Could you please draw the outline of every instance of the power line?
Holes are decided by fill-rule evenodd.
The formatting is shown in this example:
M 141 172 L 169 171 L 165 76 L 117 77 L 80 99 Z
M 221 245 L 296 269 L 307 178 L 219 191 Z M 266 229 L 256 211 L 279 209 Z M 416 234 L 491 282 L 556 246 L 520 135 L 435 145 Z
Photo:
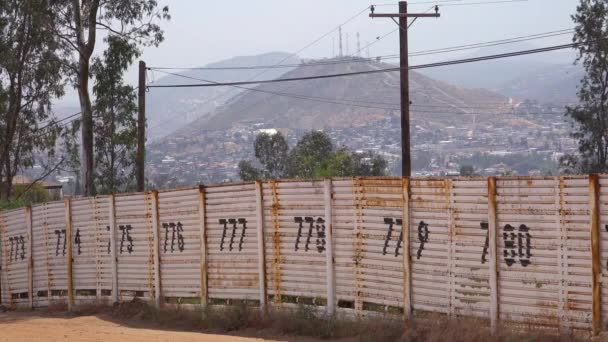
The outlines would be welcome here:
M 291 93 L 273 91 L 256 88 L 250 88 L 239 86 L 234 86 L 232 87 L 248 90 L 280 96 L 290 97 L 309 100 L 319 100 L 319 102 L 325 102 L 339 104 L 350 105 L 368 108 L 383 109 L 393 109 L 392 107 L 400 108 L 400 103 L 391 103 L 379 101 L 373 101 L 356 99 L 338 98 L 331 98 Z M 506 102 L 497 102 L 495 103 L 482 103 L 487 105 L 485 106 L 472 106 L 466 105 L 460 110 L 471 109 L 494 109 L 500 105 L 510 105 Z M 212 83 L 220 83 L 213 81 L 165 71 L 159 71 L 159 72 L 183 78 L 205 82 Z M 441 108 L 460 109 L 452 105 L 434 105 L 412 104 L 411 107 L 426 108 Z M 380 105 L 393 106 L 389 108 L 376 106 L 375 105 Z M 367 106 L 355 105 L 358 103 L 368 104 Z M 374 105 L 369 107 L 369 104 Z M 339 103 L 335 101 L 342 101 Z
M 370 6 L 366 6 L 366 7 L 331 30 L 327 32 L 295 52 L 289 55 L 273 66 L 276 66 L 281 64 L 290 58 L 298 54 L 313 45 L 317 43 L 326 37 L 340 29 L 340 27 L 349 23 L 356 18 L 365 13 L 369 10 Z M 247 80 L 252 80 L 260 76 L 270 69 L 265 67 L 262 72 L 257 74 Z M 165 120 L 154 126 L 149 129 L 154 129 L 174 119 L 172 118 L 169 120 Z M 207 102 L 215 101 L 226 94 L 220 94 L 206 101 Z
M 400 104 L 394 103 L 356 100 L 352 99 L 335 99 L 298 94 L 272 91 L 255 88 L 249 88 L 238 86 L 234 87 L 261 93 L 265 93 L 277 96 L 287 97 L 317 102 L 342 105 L 356 107 L 396 111 L 400 108 Z M 475 107 L 467 106 L 467 108 L 458 109 L 453 106 L 429 105 L 411 105 L 412 107 L 429 108 L 444 108 L 444 110 L 423 110 L 413 108 L 412 111 L 418 113 L 446 114 L 469 115 L 516 115 L 520 114 L 535 115 L 542 115 L 550 113 L 536 113 L 528 112 L 524 113 L 506 112 L 466 112 L 465 109 L 498 109 L 494 107 Z M 164 73 L 205 82 L 218 83 L 213 81 L 162 71 Z M 460 112 L 445 110 L 445 108 L 459 110 Z M 364 103 L 385 105 L 390 107 L 374 105 L 370 105 Z M 496 103 L 499 104 L 508 104 L 506 103 Z M 358 103 L 363 103 L 365 104 L 356 104 Z
M 415 51 L 407 55 L 413 57 L 423 56 L 444 53 L 459 51 L 509 44 L 558 36 L 573 33 L 573 29 L 558 30 L 497 40 L 453 46 L 449 47 Z M 190 68 L 186 67 L 150 67 L 151 70 L 242 70 L 261 69 L 284 68 L 307 67 L 311 67 L 329 65 L 367 62 L 374 59 L 388 59 L 399 58 L 398 54 L 391 54 L 372 57 L 368 59 L 366 58 L 356 58 L 344 60 L 324 61 L 308 63 L 273 65 L 261 65 L 229 67 L 194 67 Z M 397 32 L 398 28 L 390 32 Z M 364 46 L 361 50 L 365 49 L 368 46 Z
M 398 66 L 393 68 L 389 68 L 363 71 L 344 73 L 289 78 L 253 81 L 241 81 L 235 82 L 196 84 L 164 85 L 153 85 L 147 87 L 151 88 L 175 88 L 206 87 L 230 86 L 284 82 L 300 81 L 354 76 L 381 73 L 401 71 Z M 524 50 L 507 53 L 499 54 L 463 59 L 424 64 L 410 66 L 408 70 L 413 70 L 476 62 L 497 59 L 540 53 L 559 50 L 575 47 L 583 43 L 571 43 L 534 49 Z

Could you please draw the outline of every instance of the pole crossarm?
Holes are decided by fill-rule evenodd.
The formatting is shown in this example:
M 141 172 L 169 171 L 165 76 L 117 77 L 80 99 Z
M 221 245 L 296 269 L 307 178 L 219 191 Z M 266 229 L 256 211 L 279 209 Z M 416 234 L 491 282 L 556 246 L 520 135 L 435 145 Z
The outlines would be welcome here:
M 410 102 L 409 79 L 408 40 L 408 29 L 417 18 L 425 17 L 426 18 L 440 18 L 439 7 L 434 5 L 435 13 L 409 13 L 407 9 L 407 1 L 399 1 L 399 13 L 375 13 L 375 5 L 370 6 L 370 12 L 369 17 L 374 18 L 379 17 L 390 18 L 400 27 L 400 81 L 401 123 L 402 177 L 411 177 L 411 158 L 410 125 Z M 408 18 L 414 18 L 410 24 L 408 26 Z M 394 19 L 399 17 L 398 21 Z
M 409 18 L 428 17 L 432 17 L 437 18 L 441 17 L 439 13 L 371 13 L 370 12 L 369 17 L 373 18 L 377 17 L 392 18 Z

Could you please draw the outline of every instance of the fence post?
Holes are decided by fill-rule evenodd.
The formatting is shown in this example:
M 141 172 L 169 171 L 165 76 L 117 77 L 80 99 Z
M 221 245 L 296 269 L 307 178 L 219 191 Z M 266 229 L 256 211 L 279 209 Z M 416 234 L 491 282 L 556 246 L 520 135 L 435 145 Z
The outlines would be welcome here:
M 403 248 L 402 246 L 403 261 L 404 297 L 404 316 L 405 320 L 410 320 L 412 312 L 411 295 L 411 267 L 410 244 L 410 177 L 402 178 L 402 194 L 403 198 L 402 219 L 402 240 Z
M 206 226 L 206 220 L 205 207 L 206 203 L 205 196 L 205 190 L 204 185 L 199 185 L 199 219 L 201 227 L 200 228 L 200 234 L 201 246 L 200 250 L 201 260 L 200 264 L 201 270 L 201 309 L 203 316 L 208 303 L 208 291 L 207 268 L 207 254 L 206 245 L 207 241 Z
M 332 229 L 333 231 L 333 216 L 332 207 L 333 203 L 332 188 L 332 179 L 324 179 L 324 190 L 325 222 L 326 230 L 325 228 L 326 242 L 326 271 L 327 299 L 327 315 L 333 315 L 335 311 L 335 281 L 334 266 Z
M 66 255 L 67 281 L 68 311 L 73 311 L 74 300 L 73 277 L 73 264 L 72 241 L 72 223 L 71 204 L 71 200 L 68 198 L 64 199 L 65 209 L 65 218 L 66 230 L 65 235 L 67 252 Z
M 110 237 L 111 264 L 112 266 L 112 292 L 113 302 L 119 302 L 118 276 L 118 263 L 116 247 L 116 226 L 115 203 L 115 195 L 111 194 L 109 197 L 109 215 Z
M 496 181 L 496 177 L 489 177 L 487 185 L 488 203 L 488 233 L 489 267 L 490 306 L 490 317 L 492 333 L 497 331 L 499 314 L 498 293 L 498 280 L 497 257 L 497 237 L 498 227 L 497 222 Z
M 33 299 L 33 269 L 34 265 L 33 254 L 33 238 L 32 215 L 32 207 L 28 205 L 25 209 L 26 215 L 27 232 L 28 244 L 28 298 L 30 310 L 34 308 Z M 46 294 L 50 297 L 50 293 Z
M 592 264 L 592 327 L 593 335 L 598 335 L 601 330 L 601 274 L 600 255 L 599 216 L 599 182 L 598 175 L 593 174 L 589 176 L 589 192 L 591 215 L 591 242 Z
M 256 198 L 256 225 L 258 257 L 259 288 L 259 293 L 260 307 L 263 313 L 266 309 L 267 291 L 266 283 L 265 250 L 265 244 L 263 212 L 263 198 L 262 183 L 260 180 L 256 180 L 255 184 Z
M 157 309 L 160 308 L 161 302 L 161 298 L 162 288 L 160 270 L 160 260 L 159 237 L 159 217 L 158 208 L 159 210 L 158 201 L 158 191 L 152 191 L 149 195 L 152 201 L 152 217 L 153 239 L 153 248 L 154 254 L 153 258 L 154 278 L 154 296 L 155 306 Z

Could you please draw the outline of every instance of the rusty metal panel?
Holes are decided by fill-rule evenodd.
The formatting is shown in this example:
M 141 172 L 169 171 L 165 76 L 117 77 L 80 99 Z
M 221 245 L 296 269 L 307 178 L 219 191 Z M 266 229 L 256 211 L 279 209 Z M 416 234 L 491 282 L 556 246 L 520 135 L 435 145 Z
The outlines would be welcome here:
M 563 313 L 561 325 L 570 328 L 590 329 L 592 322 L 592 292 L 591 283 L 592 263 L 590 223 L 591 219 L 589 189 L 589 180 L 587 176 L 579 177 L 562 177 L 559 181 L 559 210 L 560 216 L 559 220 L 561 231 L 561 240 L 560 249 L 562 253 L 561 259 L 562 271 L 562 297 L 559 304 L 563 307 Z
M 160 271 L 163 297 L 194 298 L 200 298 L 201 289 L 200 282 L 201 277 L 200 256 L 201 241 L 200 236 L 199 201 L 199 192 L 198 188 L 162 192 L 158 194 L 159 235 Z
M 356 295 L 356 291 L 354 285 L 357 279 L 354 260 L 355 260 L 355 243 L 353 242 L 356 236 L 355 225 L 355 201 L 353 180 L 351 178 L 342 180 L 335 180 L 332 182 L 333 208 L 333 238 L 334 244 L 333 249 L 334 257 L 336 296 L 338 307 L 354 309 L 354 304 Z
M 588 186 L 587 177 L 551 178 L 509 178 L 499 179 L 497 183 L 497 196 L 499 236 L 503 240 L 498 242 L 500 320 L 524 321 L 532 324 L 586 328 L 590 326 L 591 318 L 591 279 L 590 224 Z
M 229 300 L 234 299 L 259 300 L 259 284 L 256 207 L 255 183 L 233 185 L 211 186 L 205 188 L 205 211 L 207 239 L 208 281 L 209 300 Z
M 32 207 L 32 230 L 33 236 L 32 240 L 33 246 L 32 250 L 33 256 L 32 255 L 34 268 L 32 273 L 33 277 L 33 302 L 35 307 L 45 306 L 50 304 L 50 281 L 51 279 L 49 267 L 49 245 L 54 247 L 57 243 L 57 238 L 53 239 L 53 235 L 58 236 L 52 229 L 49 235 L 46 231 L 50 229 L 46 221 L 46 212 L 44 204 Z M 63 238 L 62 234 L 59 239 Z M 60 230 L 65 228 L 58 228 Z
M 326 276 L 325 233 L 324 181 L 271 181 L 263 184 L 264 214 L 264 226 L 266 257 L 266 276 L 268 287 L 269 301 L 277 303 L 287 302 L 294 303 L 305 303 L 324 306 L 326 294 Z
M 67 273 L 66 256 L 67 250 L 65 212 L 65 206 L 64 202 L 55 202 L 37 205 L 32 207 L 33 257 L 33 274 L 34 286 L 33 290 L 34 300 L 34 306 L 40 306 L 49 304 L 54 300 L 65 300 L 67 295 Z
M 450 216 L 450 251 L 451 255 L 449 281 L 451 288 L 450 313 L 458 315 L 488 317 L 490 313 L 489 255 L 489 239 L 487 183 L 487 179 L 466 179 L 452 179 L 450 187 L 450 200 L 448 212 Z
M 116 195 L 115 200 L 116 232 L 115 242 L 117 250 L 118 293 L 121 298 L 143 297 L 149 299 L 153 298 L 154 284 L 154 261 L 152 211 L 152 194 L 146 193 L 135 193 L 137 194 Z
M 2 281 L 3 303 L 7 305 L 21 307 L 27 306 L 29 302 L 28 297 L 28 276 L 29 242 L 26 219 L 27 220 L 26 208 L 0 212 L 0 230 L 2 241 L 3 258 L 2 271 L 3 276 Z
M 357 178 L 353 180 L 354 213 L 353 217 L 354 261 L 355 282 L 353 290 L 355 298 L 354 307 L 356 311 L 367 310 L 386 312 L 403 312 L 403 298 L 404 288 L 402 248 L 404 191 L 402 178 Z
M 415 310 L 445 313 L 450 313 L 452 309 L 453 289 L 451 275 L 452 269 L 451 230 L 451 180 L 445 179 L 412 179 L 410 185 L 411 191 L 410 208 L 410 245 L 412 277 L 411 287 L 412 305 Z
M 608 175 L 601 175 L 599 178 L 600 191 L 599 198 L 599 211 L 600 248 L 601 272 L 601 297 L 602 301 L 601 306 L 601 314 L 603 326 L 608 326 Z
M 71 235 L 72 242 L 73 268 L 73 285 L 76 299 L 86 299 L 93 296 L 98 298 L 110 295 L 112 288 L 111 244 L 110 229 L 109 205 L 108 196 L 101 196 L 97 197 L 71 199 L 72 229 Z

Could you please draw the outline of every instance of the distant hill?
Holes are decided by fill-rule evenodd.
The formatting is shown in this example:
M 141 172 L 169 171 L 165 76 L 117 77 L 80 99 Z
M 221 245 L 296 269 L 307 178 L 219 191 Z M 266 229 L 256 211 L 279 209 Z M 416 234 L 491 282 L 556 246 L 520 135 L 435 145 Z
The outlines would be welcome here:
M 185 134 L 207 129 L 226 129 L 236 126 L 249 126 L 256 123 L 264 123 L 268 126 L 295 129 L 318 129 L 326 127 L 348 127 L 359 126 L 399 114 L 399 72 L 383 73 L 293 82 L 261 84 L 252 91 L 243 92 L 216 110 L 212 115 L 201 118 L 183 128 L 180 132 Z M 433 121 L 445 125 L 451 125 L 463 119 L 458 113 L 478 112 L 481 103 L 484 113 L 497 112 L 508 105 L 508 97 L 483 89 L 469 89 L 434 80 L 416 72 L 410 72 L 412 111 L 413 118 Z M 354 72 L 394 67 L 391 65 L 362 59 L 351 63 L 340 63 L 310 66 L 301 66 L 280 77 L 288 78 Z M 293 94 L 293 96 L 282 96 L 271 93 Z
M 575 55 L 574 50 L 564 50 L 553 52 L 521 56 L 453 66 L 426 69 L 421 72 L 427 76 L 453 84 L 460 85 L 465 87 L 484 88 L 513 97 L 518 100 L 532 99 L 540 102 L 571 101 L 576 98 L 576 87 L 582 75 L 581 67 L 573 66 Z M 484 48 L 457 58 L 466 58 L 490 55 L 522 50 L 527 50 L 540 47 L 526 43 L 518 43 Z
M 151 89 L 147 96 L 146 106 L 148 119 L 148 138 L 154 140 L 166 136 L 187 123 L 206 116 L 217 107 L 240 92 L 238 88 L 222 87 L 214 87 L 212 88 L 159 88 Z M 260 74 L 264 70 L 254 69 L 247 70 L 167 70 L 187 77 L 200 78 L 218 82 L 226 82 L 250 79 Z M 299 59 L 282 52 L 273 52 L 260 55 L 237 57 L 204 66 L 207 67 L 231 67 L 247 65 L 273 65 L 285 60 L 282 64 L 290 64 L 299 63 Z M 191 83 L 202 83 L 199 81 L 186 79 L 182 77 L 164 74 L 160 72 L 154 72 L 156 80 L 152 79 L 154 85 L 184 84 Z M 276 78 L 293 68 L 276 68 L 266 70 L 258 79 Z
M 558 103 L 573 102 L 577 101 L 577 89 L 584 74 L 582 66 L 566 64 L 567 65 L 557 65 L 543 68 L 534 71 L 510 81 L 498 87 L 499 91 L 504 94 L 521 100 L 528 99 L 536 100 L 542 103 Z

